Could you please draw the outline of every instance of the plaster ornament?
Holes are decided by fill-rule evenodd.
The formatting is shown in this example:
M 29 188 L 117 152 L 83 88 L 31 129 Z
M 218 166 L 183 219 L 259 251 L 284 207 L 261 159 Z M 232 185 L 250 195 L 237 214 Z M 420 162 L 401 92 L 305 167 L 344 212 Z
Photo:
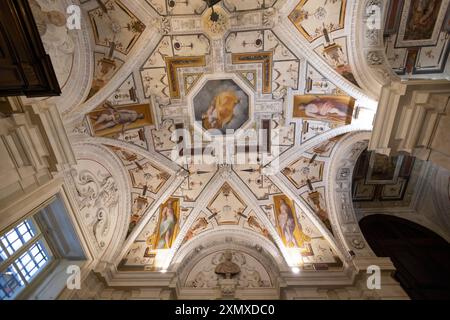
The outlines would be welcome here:
M 375 47 L 378 43 L 379 37 L 379 33 L 377 29 L 367 29 L 366 32 L 366 38 L 369 42 L 370 45 L 374 45 Z
M 379 0 L 369 0 L 366 5 L 366 8 L 371 8 L 375 6 L 380 7 L 381 7 L 381 1 Z M 366 11 L 367 13 L 367 10 Z
M 118 205 L 119 199 L 119 193 L 117 185 L 111 175 L 102 173 L 95 174 L 88 170 L 82 170 L 78 172 L 77 170 L 73 169 L 71 173 L 75 186 L 77 203 L 80 211 L 82 212 L 96 210 L 95 220 L 91 223 L 92 232 L 97 242 L 101 248 L 105 247 L 104 239 L 107 237 L 112 218 L 110 216 Z M 87 218 L 91 216 L 86 214 Z
M 34 16 L 38 30 L 41 36 L 44 36 L 47 32 L 48 26 L 51 25 L 61 27 L 66 25 L 66 17 L 62 12 L 55 10 L 48 11 L 44 11 L 41 6 L 37 0 L 30 0 L 30 6 Z
M 171 29 L 171 21 L 169 17 L 159 17 L 151 20 L 150 25 L 152 27 L 156 28 L 161 35 L 166 35 L 170 33 Z
M 232 175 L 232 169 L 231 165 L 227 164 L 223 164 L 219 166 L 219 171 L 222 178 L 226 180 L 230 179 Z
M 365 245 L 364 241 L 360 238 L 355 238 L 351 240 L 352 246 L 356 249 L 362 249 L 366 246 Z
M 86 125 L 83 123 L 79 125 L 74 128 L 72 132 L 76 134 L 89 135 L 88 129 Z
M 276 9 L 272 7 L 267 9 L 263 12 L 263 26 L 266 27 L 272 28 L 275 27 L 276 24 L 280 18 Z
M 376 51 L 370 51 L 367 55 L 367 60 L 370 66 L 371 65 L 379 65 L 383 64 L 384 60 L 383 56 L 378 52 Z
M 230 297 L 234 296 L 236 291 L 237 281 L 234 279 L 220 279 L 219 281 L 219 285 L 221 290 L 221 294 L 226 297 Z
M 109 228 L 109 220 L 106 212 L 104 208 L 100 208 L 97 214 L 97 221 L 94 223 L 93 228 L 94 235 L 98 242 L 101 248 L 102 248 L 106 245 L 105 242 L 101 240 L 102 238 L 106 236 Z

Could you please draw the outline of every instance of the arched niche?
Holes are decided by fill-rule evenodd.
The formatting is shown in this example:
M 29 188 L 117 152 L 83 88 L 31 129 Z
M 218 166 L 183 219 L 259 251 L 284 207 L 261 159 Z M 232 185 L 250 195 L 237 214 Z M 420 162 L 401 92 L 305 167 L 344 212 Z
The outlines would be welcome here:
M 280 271 L 288 269 L 280 253 L 274 244 L 267 242 L 255 235 L 240 231 L 232 232 L 225 230 L 215 230 L 217 231 L 200 235 L 184 246 L 177 252 L 168 271 L 176 271 L 178 275 L 177 280 L 177 295 L 179 299 L 222 299 L 226 298 L 239 299 L 279 299 L 280 277 Z M 214 270 L 219 264 L 225 261 L 225 252 L 231 253 L 233 262 L 240 268 L 240 273 L 232 277 L 231 281 L 227 281 L 223 275 L 217 275 Z
M 354 66 L 359 82 L 369 94 L 372 97 L 378 100 L 380 96 L 383 86 L 388 85 L 392 82 L 401 80 L 392 70 L 386 55 L 385 50 L 383 37 L 384 31 L 384 18 L 387 12 L 388 1 L 376 0 L 365 0 L 363 1 L 355 1 L 353 4 L 353 20 L 349 48 L 351 48 L 349 53 L 353 62 Z

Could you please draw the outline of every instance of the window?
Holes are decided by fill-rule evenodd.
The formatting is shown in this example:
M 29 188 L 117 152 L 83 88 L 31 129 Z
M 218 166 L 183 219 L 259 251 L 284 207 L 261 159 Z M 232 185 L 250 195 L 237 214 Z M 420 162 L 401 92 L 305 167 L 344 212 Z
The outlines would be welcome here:
M 0 300 L 8 300 L 13 299 L 28 285 L 32 282 L 36 275 L 47 267 L 52 257 L 51 252 L 34 218 L 29 218 L 6 232 L 0 235 Z

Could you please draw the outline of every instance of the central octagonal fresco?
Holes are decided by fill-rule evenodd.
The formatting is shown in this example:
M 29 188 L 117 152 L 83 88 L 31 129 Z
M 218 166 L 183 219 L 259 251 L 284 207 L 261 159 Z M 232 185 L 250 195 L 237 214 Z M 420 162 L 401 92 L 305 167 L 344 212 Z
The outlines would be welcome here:
M 250 99 L 248 95 L 236 82 L 231 79 L 224 79 L 220 80 L 208 80 L 205 84 L 194 98 L 193 103 L 195 119 L 206 130 L 218 130 L 225 134 L 227 133 L 227 130 L 237 130 L 243 126 L 249 119 Z

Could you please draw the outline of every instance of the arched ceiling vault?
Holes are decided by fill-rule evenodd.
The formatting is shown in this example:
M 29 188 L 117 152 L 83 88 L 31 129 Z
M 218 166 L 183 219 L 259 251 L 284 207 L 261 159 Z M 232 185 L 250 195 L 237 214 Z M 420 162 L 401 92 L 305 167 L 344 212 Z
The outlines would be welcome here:
M 80 206 L 79 212 L 87 233 L 98 243 L 98 256 L 121 270 L 159 271 L 173 268 L 172 260 L 180 251 L 216 233 L 245 233 L 278 252 L 288 266 L 312 271 L 343 270 L 350 255 L 335 235 L 327 195 L 329 169 L 334 149 L 343 135 L 353 131 L 370 130 L 378 99 L 355 65 L 354 17 L 360 9 L 356 0 L 317 1 L 307 0 L 225 0 L 215 7 L 220 17 L 218 24 L 211 26 L 209 11 L 201 0 L 191 0 L 188 5 L 176 1 L 154 0 L 81 0 L 84 26 L 89 26 L 91 41 L 87 54 L 92 64 L 89 87 L 79 94 L 86 100 L 63 110 L 63 118 L 80 162 L 70 179 L 79 178 L 89 164 L 85 154 L 97 154 L 91 171 L 95 174 L 103 172 L 98 178 L 99 193 L 107 203 L 105 211 L 86 214 Z M 223 150 L 231 148 L 246 161 L 238 163 L 226 159 L 196 163 L 195 152 L 204 151 L 211 140 Z M 238 149 L 234 138 L 247 134 L 245 141 L 258 144 L 260 148 L 253 152 L 251 148 Z M 105 229 L 107 215 L 120 215 L 120 222 Z M 203 135 L 209 140 L 193 147 L 186 143 Z M 121 207 L 128 202 L 128 207 L 117 212 L 116 203 L 106 201 L 117 196 Z M 208 136 L 204 131 L 211 128 L 218 129 L 220 133 Z M 265 136 L 252 135 L 250 130 L 263 130 Z M 225 129 L 236 129 L 235 134 L 226 134 Z M 185 130 L 182 141 L 176 130 Z M 97 240 L 98 230 L 103 231 L 103 238 Z M 108 180 L 116 187 L 106 189 Z M 75 187 L 74 198 L 81 198 Z M 112 242 L 110 247 L 100 242 Z

